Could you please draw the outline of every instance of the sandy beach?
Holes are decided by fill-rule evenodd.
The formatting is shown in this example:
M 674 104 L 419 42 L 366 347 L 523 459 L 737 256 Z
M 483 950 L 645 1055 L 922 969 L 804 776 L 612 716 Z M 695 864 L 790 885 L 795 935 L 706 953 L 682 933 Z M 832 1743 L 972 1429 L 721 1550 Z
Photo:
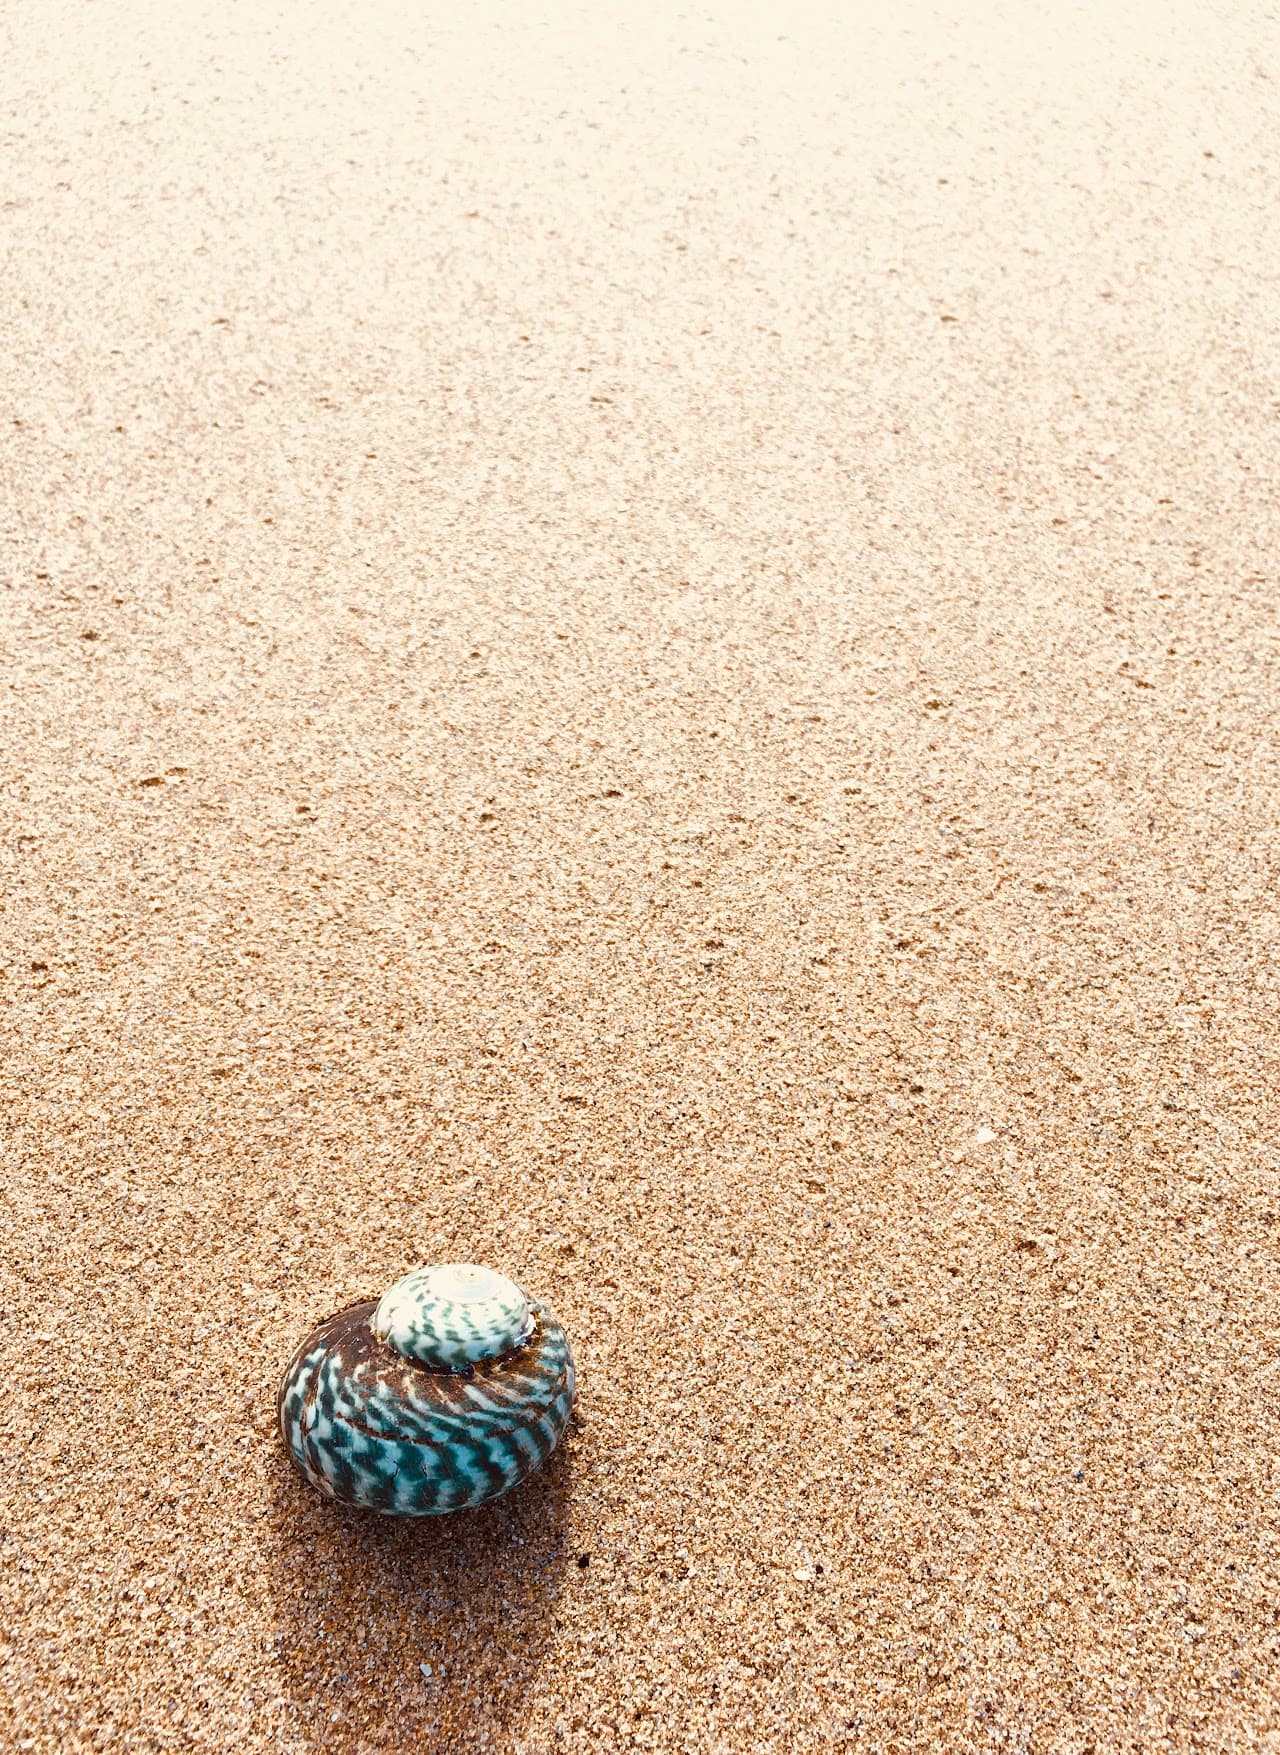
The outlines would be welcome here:
M 1265 7 L 1055 5 L 577 7 L 52 0 L 0 9 L 0 349 L 0 1159 L 0 1745 L 41 1755 L 190 1750 L 245 1755 L 596 1755 L 600 1752 L 1280 1751 L 1280 1357 L 1278 552 L 1280 33 Z M 324 1503 L 288 1466 L 274 1423 L 280 1368 L 313 1322 L 434 1260 L 491 1263 L 551 1301 L 574 1340 L 581 1416 L 545 1474 L 491 1507 L 442 1521 L 377 1520 Z

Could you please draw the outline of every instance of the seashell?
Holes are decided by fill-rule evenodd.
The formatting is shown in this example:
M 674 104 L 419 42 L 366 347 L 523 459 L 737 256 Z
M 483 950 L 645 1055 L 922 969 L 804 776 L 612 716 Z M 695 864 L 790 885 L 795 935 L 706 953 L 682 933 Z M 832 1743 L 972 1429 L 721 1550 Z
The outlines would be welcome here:
M 357 1303 L 324 1320 L 299 1346 L 284 1373 L 278 1397 L 279 1429 L 293 1463 L 312 1484 L 330 1498 L 391 1515 L 436 1515 L 481 1504 L 508 1491 L 545 1462 L 567 1426 L 575 1394 L 574 1365 L 565 1331 L 545 1304 L 530 1298 L 515 1282 L 489 1268 L 453 1264 L 420 1268 L 395 1283 L 380 1299 Z

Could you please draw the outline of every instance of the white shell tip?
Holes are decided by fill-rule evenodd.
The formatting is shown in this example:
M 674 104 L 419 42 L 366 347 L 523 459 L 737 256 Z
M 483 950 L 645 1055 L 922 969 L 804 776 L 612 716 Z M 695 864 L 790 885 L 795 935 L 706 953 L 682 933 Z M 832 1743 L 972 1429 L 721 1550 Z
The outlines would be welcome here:
M 527 1298 L 514 1281 L 492 1269 L 471 1264 L 446 1264 L 419 1268 L 394 1284 L 382 1297 L 371 1322 L 375 1334 L 403 1356 L 440 1369 L 460 1370 L 508 1353 L 528 1339 L 534 1324 Z

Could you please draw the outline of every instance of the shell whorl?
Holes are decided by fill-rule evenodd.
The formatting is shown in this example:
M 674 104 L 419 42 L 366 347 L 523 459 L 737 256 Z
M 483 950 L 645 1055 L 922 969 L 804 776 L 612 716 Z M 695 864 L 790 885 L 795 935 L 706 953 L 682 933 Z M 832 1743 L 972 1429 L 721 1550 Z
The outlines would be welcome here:
M 513 1281 L 491 1269 L 465 1264 L 422 1267 L 400 1279 L 383 1296 L 372 1319 L 374 1333 L 402 1356 L 436 1369 L 463 1370 L 487 1360 L 501 1358 L 526 1342 L 535 1324 L 527 1297 Z
M 545 1462 L 568 1425 L 575 1389 L 573 1360 L 565 1332 L 545 1303 L 530 1299 L 514 1282 L 487 1269 L 456 1267 L 419 1269 L 393 1286 L 382 1300 L 356 1304 L 323 1321 L 296 1350 L 279 1385 L 279 1429 L 294 1466 L 329 1498 L 391 1515 L 434 1515 L 479 1505 L 508 1491 Z

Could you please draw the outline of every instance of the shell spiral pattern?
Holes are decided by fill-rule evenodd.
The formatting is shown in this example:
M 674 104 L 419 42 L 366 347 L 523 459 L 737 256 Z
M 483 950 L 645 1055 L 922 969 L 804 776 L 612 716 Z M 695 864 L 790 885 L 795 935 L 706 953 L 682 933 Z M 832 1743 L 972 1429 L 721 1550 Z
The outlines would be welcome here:
M 421 1268 L 401 1279 L 384 1294 L 373 1317 L 374 1332 L 402 1355 L 436 1367 L 456 1370 L 502 1355 L 523 1344 L 533 1329 L 533 1320 L 528 1299 L 515 1282 L 490 1270 L 463 1264 Z
M 514 1283 L 485 1269 L 424 1269 L 400 1282 L 381 1300 L 356 1304 L 322 1322 L 296 1351 L 284 1374 L 279 1393 L 279 1425 L 290 1458 L 303 1475 L 328 1497 L 393 1516 L 437 1515 L 479 1505 L 504 1493 L 546 1462 L 568 1423 L 574 1397 L 574 1367 L 566 1334 L 547 1306 L 528 1298 Z M 472 1307 L 467 1318 L 431 1309 L 430 1275 L 479 1275 L 500 1307 L 489 1334 L 489 1346 L 505 1343 L 514 1329 L 517 1341 L 501 1353 L 446 1366 L 400 1352 L 394 1342 L 420 1345 L 432 1361 L 479 1349 L 482 1312 Z M 473 1281 L 462 1308 L 482 1303 Z M 444 1305 L 453 1304 L 446 1279 Z

